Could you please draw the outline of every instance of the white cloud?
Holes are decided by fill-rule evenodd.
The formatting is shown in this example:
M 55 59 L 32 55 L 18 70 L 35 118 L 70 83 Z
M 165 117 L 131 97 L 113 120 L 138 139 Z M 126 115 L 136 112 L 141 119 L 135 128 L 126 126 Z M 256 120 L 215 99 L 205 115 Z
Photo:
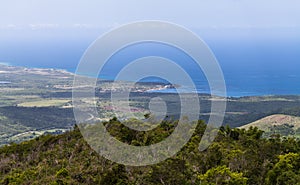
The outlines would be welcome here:
M 5 25 L 0 25 L 0 29 L 5 29 L 10 30 L 19 29 L 20 27 L 14 24 L 9 24 Z
M 59 25 L 57 24 L 52 24 L 47 23 L 43 24 L 29 24 L 29 26 L 32 30 L 43 29 L 54 29 L 59 27 Z
M 7 65 L 7 66 L 11 64 L 7 62 L 0 62 L 0 65 Z

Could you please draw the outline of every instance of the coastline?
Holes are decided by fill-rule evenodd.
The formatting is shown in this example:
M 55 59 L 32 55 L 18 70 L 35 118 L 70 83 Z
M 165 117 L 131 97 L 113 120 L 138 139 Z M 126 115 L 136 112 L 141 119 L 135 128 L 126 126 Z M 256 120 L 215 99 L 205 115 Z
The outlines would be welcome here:
M 227 83 L 227 87 L 228 86 L 226 94 L 227 94 L 226 98 L 232 98 L 253 97 L 257 97 L 264 96 L 262 97 L 271 96 L 300 96 L 300 91 L 298 94 L 298 89 L 291 91 L 285 90 L 285 92 L 283 93 L 278 93 L 280 92 L 275 90 L 277 89 L 272 89 L 273 93 L 271 93 L 267 91 L 259 90 L 261 91 L 256 91 L 255 92 L 254 87 L 252 91 L 248 89 L 244 90 L 244 89 L 239 87 L 235 87 L 231 82 L 229 86 Z M 66 74 L 71 75 L 75 75 L 75 72 L 73 72 L 67 69 L 55 68 L 45 68 L 30 66 L 20 66 L 12 65 L 11 63 L 1 62 L 0 61 L 0 66 L 7 67 L 11 67 L 22 68 L 30 70 L 41 71 L 55 71 Z M 187 88 L 182 85 L 175 85 L 175 87 L 166 87 L 154 88 L 150 90 L 147 91 L 147 93 L 169 93 L 171 94 L 180 92 L 181 93 L 195 93 L 188 88 Z M 197 93 L 200 94 L 211 94 L 209 88 L 204 87 L 206 88 L 198 89 L 197 88 Z M 163 82 L 152 81 L 149 81 L 141 83 L 154 83 L 159 84 L 163 86 L 169 84 L 167 84 Z M 114 81 L 110 78 L 99 78 L 99 80 L 104 81 Z M 0 78 L 0 81 L 5 82 L 9 81 L 7 80 L 1 80 Z M 177 90 L 175 88 L 176 86 Z

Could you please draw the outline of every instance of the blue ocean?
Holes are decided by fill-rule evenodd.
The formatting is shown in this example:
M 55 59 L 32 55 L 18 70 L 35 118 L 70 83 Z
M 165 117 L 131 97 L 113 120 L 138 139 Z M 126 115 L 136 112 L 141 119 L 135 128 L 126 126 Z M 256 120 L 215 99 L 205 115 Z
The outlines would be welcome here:
M 236 97 L 247 96 L 270 95 L 300 95 L 300 40 L 294 39 L 283 40 L 267 39 L 253 40 L 249 39 L 221 40 L 208 40 L 205 41 L 217 59 L 223 72 L 227 90 L 227 96 Z M 35 41 L 11 42 L 4 45 L 0 45 L 0 62 L 7 63 L 11 65 L 31 67 L 50 68 L 64 69 L 71 72 L 75 72 L 78 64 L 85 51 L 92 42 L 92 40 L 81 40 L 71 39 L 61 42 L 61 40 L 43 41 L 39 40 Z M 145 42 L 126 47 L 113 55 L 108 61 L 100 73 L 100 78 L 109 79 L 113 79 L 124 66 L 132 61 L 142 57 L 151 56 L 158 56 L 166 58 L 173 61 L 182 67 L 191 77 L 196 85 L 198 93 L 211 93 L 206 79 L 201 70 L 190 57 L 179 49 L 171 46 L 159 43 Z M 144 80 L 153 81 L 161 80 L 154 77 L 150 77 Z M 174 89 L 165 89 L 160 92 L 174 92 Z M 189 87 L 185 87 L 184 84 L 180 84 L 182 89 L 189 90 Z

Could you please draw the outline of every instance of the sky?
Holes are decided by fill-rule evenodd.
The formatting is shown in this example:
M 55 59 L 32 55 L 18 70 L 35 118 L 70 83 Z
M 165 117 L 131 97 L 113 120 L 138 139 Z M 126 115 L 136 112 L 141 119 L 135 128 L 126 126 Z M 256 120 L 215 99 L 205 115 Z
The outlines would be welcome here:
M 106 29 L 130 22 L 144 20 L 159 20 L 170 21 L 187 27 L 191 29 L 202 28 L 211 28 L 215 29 L 230 28 L 245 28 L 249 29 L 260 28 L 288 28 L 293 29 L 300 26 L 300 1 L 296 0 L 232 0 L 190 0 L 186 1 L 172 0 L 108 0 L 88 0 L 11 0 L 9 1 L 1 0 L 0 13 L 0 29 L 47 29 L 70 28 L 83 28 L 90 29 L 96 27 Z
M 0 62 L 7 63 L 24 60 L 38 60 L 46 62 L 52 61 L 71 60 L 78 61 L 85 50 L 95 39 L 114 28 L 124 24 L 136 21 L 151 20 L 167 21 L 184 26 L 194 32 L 206 42 L 221 59 L 229 55 L 225 61 L 234 60 L 234 52 L 228 50 L 219 52 L 221 44 L 223 49 L 229 44 L 237 49 L 242 44 L 263 49 L 268 46 L 260 45 L 256 47 L 257 43 L 274 42 L 280 43 L 283 48 L 290 48 L 300 43 L 300 0 L 197 0 L 189 0 L 185 1 L 171 0 L 77 0 L 0 0 Z M 269 51 L 269 59 L 277 57 L 274 51 Z M 289 50 L 284 55 L 292 55 Z M 275 48 L 277 52 L 282 48 Z M 40 56 L 34 57 L 38 52 Z M 53 59 L 47 59 L 50 55 Z

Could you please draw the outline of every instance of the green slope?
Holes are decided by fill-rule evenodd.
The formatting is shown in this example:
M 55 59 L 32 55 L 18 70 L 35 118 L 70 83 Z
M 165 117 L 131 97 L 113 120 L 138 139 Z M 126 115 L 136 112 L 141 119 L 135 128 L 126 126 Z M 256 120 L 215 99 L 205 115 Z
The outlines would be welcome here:
M 248 129 L 251 127 L 256 127 L 264 131 L 266 136 L 270 136 L 273 134 L 279 134 L 282 136 L 291 136 L 300 137 L 300 117 L 293 116 L 281 114 L 276 114 L 274 115 L 268 116 L 264 118 L 260 119 L 256 121 L 240 127 L 241 128 Z

